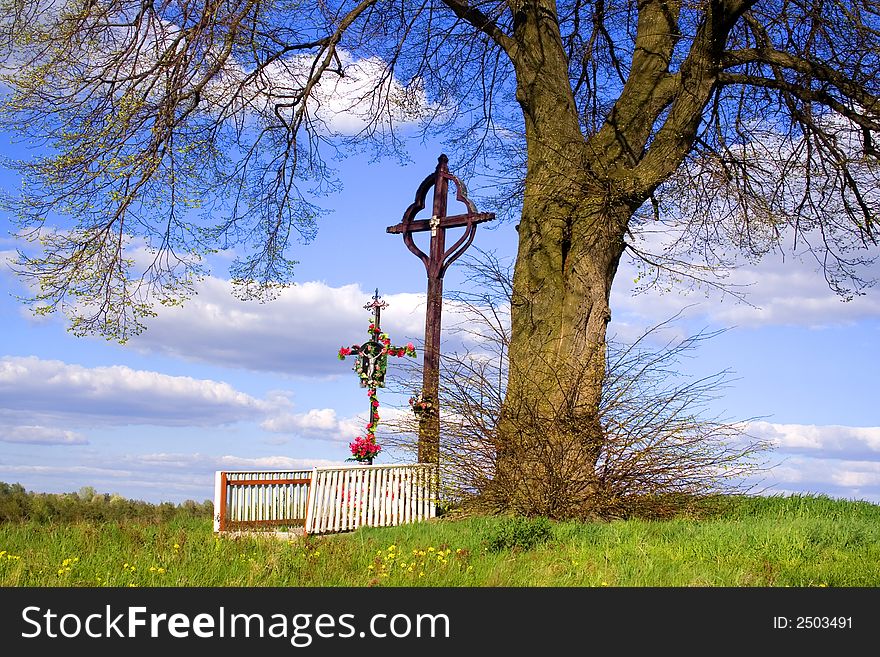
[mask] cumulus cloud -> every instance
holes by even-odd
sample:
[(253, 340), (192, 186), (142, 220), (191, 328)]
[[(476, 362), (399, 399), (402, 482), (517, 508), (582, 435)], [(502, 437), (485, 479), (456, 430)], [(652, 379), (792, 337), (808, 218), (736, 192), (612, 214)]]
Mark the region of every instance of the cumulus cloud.
[[(301, 437), (327, 440), (348, 443), (359, 435), (363, 435), (368, 419), (367, 413), (357, 415), (345, 418), (338, 418), (335, 409), (327, 408), (323, 409), (313, 409), (303, 413), (278, 413), (266, 419), (260, 426), (267, 431), (277, 433), (291, 433)], [(381, 409), (381, 419), (379, 429), (381, 434), (382, 423), (395, 420), (408, 411), (384, 406)]]
[[(119, 366), (90, 368), (34, 357), (5, 356), (0, 361), (0, 442), (52, 445), (81, 445), (89, 442), (84, 435), (69, 428), (143, 425), (170, 427), (212, 427), (241, 422), (252, 422), (268, 433), (285, 438), (271, 442), (288, 442), (292, 439), (311, 439), (346, 443), (363, 432), (367, 419), (366, 414), (341, 419), (333, 408), (295, 409), (287, 391), (273, 391), (260, 399), (239, 391), (225, 382), (164, 374)], [(385, 417), (394, 410), (383, 411)]]
[(124, 366), (97, 367), (91, 368), (35, 357), (4, 356), (0, 361), (0, 393), (3, 403), (0, 413), (6, 417), (74, 418), (80, 426), (144, 424), (166, 426), (216, 426), (249, 419), (258, 419), (273, 409), (272, 404), (238, 391), (225, 382), (181, 376), (172, 376), (150, 371), (137, 370)]
[(6, 426), (0, 425), (0, 442), (42, 445), (81, 445), (88, 444), (88, 440), (80, 433), (55, 427), (51, 427), (31, 425), (12, 425)]
[(758, 421), (749, 423), (746, 430), (751, 435), (768, 441), (774, 446), (767, 469), (761, 478), (755, 480), (756, 492), (767, 494), (824, 494), (834, 497), (865, 500), (880, 504), (880, 427), (855, 427), (835, 425), (815, 425), (781, 424)]
[[(334, 288), (318, 282), (300, 283), (283, 290), (278, 298), (269, 303), (259, 304), (235, 299), (230, 281), (211, 277), (202, 282), (195, 297), (182, 307), (169, 309), (150, 322), (148, 330), (130, 342), (137, 349), (233, 367), (309, 376), (329, 376), (339, 374), (340, 368), (334, 357), (345, 336), (354, 341), (365, 335), (367, 313), (363, 308), (367, 295), (357, 284)], [(393, 304), (395, 311), (383, 319), (383, 327), (397, 335), (414, 333), (418, 327), (417, 295), (393, 295), (385, 299)]]
[(880, 427), (855, 427), (835, 425), (823, 425), (780, 424), (761, 421), (749, 423), (747, 432), (770, 442), (780, 451), (791, 454), (820, 455), (824, 458), (852, 459), (867, 458), (876, 458), (880, 453)]
[(349, 442), (360, 432), (362, 433), (366, 420), (358, 417), (338, 418), (335, 410), (330, 408), (312, 409), (303, 413), (277, 413), (260, 424), (263, 429), (276, 433), (292, 433), (308, 437)]
[(864, 500), (880, 504), (880, 465), (877, 461), (823, 458), (821, 454), (812, 457), (803, 455), (788, 456), (781, 454), (778, 462), (773, 465), (757, 485), (757, 491), (766, 494), (816, 494), (820, 493), (833, 497)]
[[(417, 82), (406, 87), (392, 75), (387, 64), (379, 58), (356, 59), (344, 50), (339, 50), (339, 61), (343, 75), (326, 72), (314, 91), (308, 105), (309, 112), (330, 132), (341, 134), (355, 134), (373, 124), (393, 124), (397, 127), (420, 120), (430, 109), (423, 87)], [(309, 56), (296, 56), (269, 65), (261, 79), (269, 82), (262, 92), (271, 110), (278, 99), (287, 100), (305, 86), (306, 79), (313, 67), (313, 58)]]
[[(234, 297), (230, 281), (211, 276), (200, 284), (197, 295), (181, 307), (162, 309), (159, 316), (150, 321), (148, 330), (128, 342), (136, 350), (230, 367), (308, 377), (331, 377), (347, 373), (351, 366), (339, 362), (335, 356), (340, 347), (364, 342), (370, 313), (363, 307), (373, 295), (355, 284), (334, 287), (318, 281), (299, 283), (283, 290), (275, 300), (262, 304), (240, 300)], [(425, 295), (420, 293), (400, 293), (383, 296), (389, 307), (381, 316), (382, 327), (396, 344), (418, 343), (424, 334)], [(462, 318), (460, 307), (448, 301), (444, 306), (443, 326), (452, 329)], [(459, 339), (465, 336), (453, 336), (447, 332), (451, 339)]]
[[(770, 325), (820, 327), (843, 325), (880, 316), (880, 291), (875, 287), (867, 288), (864, 294), (846, 302), (829, 288), (821, 271), (810, 260), (791, 257), (784, 261), (778, 256), (769, 255), (757, 263), (742, 262), (736, 268), (726, 271), (725, 284), (738, 293), (744, 293), (745, 301), (739, 301), (735, 297), (704, 286), (691, 288), (675, 286), (671, 289), (650, 288), (644, 291), (634, 282), (638, 275), (638, 267), (630, 262), (622, 263), (612, 291), (612, 313), (620, 315), (624, 322), (656, 323), (680, 312), (685, 316), (711, 322), (715, 325), (753, 327)], [(865, 275), (880, 280), (880, 263), (874, 263)]]
[[(276, 124), (278, 117), (287, 114), (289, 119), (302, 108), (304, 92), (312, 86), (312, 78), (318, 63), (314, 54), (294, 54), (285, 56), (282, 51), (271, 57), (255, 48), (253, 59), (243, 52), (228, 57), (224, 46), (214, 40), (207, 32), (199, 37), (201, 43), (194, 45), (189, 38), (182, 39), (182, 26), (167, 17), (145, 14), (136, 21), (122, 20), (108, 29), (113, 45), (83, 54), (83, 65), (99, 70), (122, 65), (148, 79), (162, 74), (161, 62), (169, 53), (189, 47), (199, 49), (206, 64), (215, 71), (200, 93), (201, 100), (217, 115), (236, 122), (249, 121), (255, 116), (265, 117), (270, 124)], [(355, 134), (369, 125), (401, 127), (420, 118), (430, 109), (423, 86), (418, 79), (406, 86), (397, 79), (387, 63), (376, 57), (357, 59), (348, 51), (337, 47), (334, 64), (311, 89), (305, 109), (312, 129), (339, 134)], [(233, 7), (230, 14), (221, 17), (220, 21), (239, 22), (245, 17)], [(271, 38), (262, 45), (273, 48)]]
[[(397, 129), (418, 121), (438, 109), (429, 102), (421, 79), (415, 79), (406, 84), (396, 77), (388, 63), (377, 57), (357, 58), (344, 49), (336, 49), (336, 62), (313, 86), (311, 78), (316, 69), (314, 55), (300, 54), (276, 58), (255, 70), (256, 62), (225, 61), (220, 74), (213, 77), (202, 93), (203, 99), (222, 115), (232, 114), (241, 120), (249, 121), (254, 117), (262, 117), (272, 126), (280, 115), (292, 123), (296, 113), (303, 113), (308, 119), (309, 128), (322, 134), (353, 135), (365, 129)], [(304, 93), (308, 89), (309, 95), (304, 108), (302, 104)], [(177, 26), (167, 25), (163, 29), (174, 31)]]

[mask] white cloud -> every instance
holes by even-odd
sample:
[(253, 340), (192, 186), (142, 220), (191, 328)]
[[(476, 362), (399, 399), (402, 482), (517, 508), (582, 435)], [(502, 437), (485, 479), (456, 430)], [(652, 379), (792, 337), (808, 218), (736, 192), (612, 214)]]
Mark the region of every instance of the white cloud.
[[(224, 382), (180, 376), (173, 376), (121, 366), (89, 368), (35, 357), (5, 356), (0, 361), (0, 442), (58, 445), (88, 444), (86, 437), (71, 428), (143, 425), (171, 427), (214, 427), (240, 422), (257, 422), (262, 430), (277, 435), (285, 435), (284, 440), (272, 440), (275, 444), (296, 439), (322, 440), (346, 443), (363, 433), (367, 420), (367, 413), (339, 419), (334, 408), (315, 408), (296, 412), (287, 391), (271, 391), (263, 400), (241, 392)], [(382, 418), (387, 419), (395, 413), (396, 409), (382, 408)]]
[[(269, 440), (275, 444), (286, 443), (294, 439), (321, 440), (346, 444), (358, 435), (362, 435), (367, 421), (367, 413), (339, 419), (334, 408), (316, 408), (296, 412), (287, 392), (273, 390), (263, 400), (241, 392), (224, 382), (135, 370), (121, 366), (88, 368), (59, 361), (27, 357), (6, 356), (0, 359), (0, 442), (52, 445), (81, 445), (89, 442), (83, 435), (70, 427), (106, 427), (139, 425), (173, 427), (214, 427), (239, 422), (257, 422), (262, 430), (285, 438)], [(381, 416), (386, 420), (397, 411), (383, 407)]]
[(322, 409), (312, 409), (304, 413), (280, 413), (266, 419), (260, 426), (267, 431), (278, 433), (290, 433), (302, 435), (306, 437), (349, 442), (359, 433), (363, 433), (366, 420), (355, 417), (339, 419), (334, 409), (326, 408)]
[(181, 376), (173, 376), (121, 366), (89, 368), (56, 360), (45, 360), (35, 357), (4, 356), (0, 361), (0, 394), (3, 400), (0, 415), (7, 417), (74, 418), (79, 426), (110, 425), (216, 426), (248, 419), (257, 419), (273, 409), (273, 405), (236, 390), (227, 383)]
[[(612, 293), (611, 313), (624, 322), (651, 324), (664, 320), (681, 311), (685, 317), (700, 319), (722, 326), (758, 327), (768, 325), (819, 327), (842, 325), (880, 316), (880, 291), (875, 287), (867, 288), (864, 294), (846, 302), (829, 288), (821, 271), (809, 260), (790, 257), (783, 262), (780, 256), (769, 255), (757, 264), (743, 262), (727, 272), (724, 281), (733, 290), (744, 293), (747, 303), (703, 286), (692, 289), (677, 285), (667, 291), (652, 289), (636, 293), (637, 285), (633, 282), (637, 275), (637, 268), (630, 262), (622, 262)], [(875, 263), (866, 273), (866, 277), (880, 279), (880, 263)]]
[(824, 494), (832, 497), (867, 500), (876, 503), (880, 503), (880, 465), (877, 461), (824, 458), (820, 452), (813, 456), (800, 455), (790, 456), (780, 455), (780, 460), (764, 474), (757, 486), (757, 492), (765, 494)]
[[(326, 134), (353, 135), (368, 127), (386, 129), (392, 126), (397, 129), (416, 122), (435, 109), (428, 101), (423, 85), (417, 79), (405, 86), (392, 73), (387, 63), (376, 57), (357, 59), (344, 49), (337, 49), (337, 63), (322, 74), (320, 81), (311, 88), (305, 111), (310, 129)], [(290, 121), (302, 108), (302, 96), (315, 69), (314, 55), (297, 54), (274, 60), (255, 72), (253, 62), (247, 65), (248, 71), (238, 62), (226, 62), (221, 73), (204, 88), (203, 97), (214, 105), (218, 112), (247, 116), (262, 116), (271, 125), (277, 124), (277, 116), (282, 115)]]
[(880, 427), (855, 427), (835, 425), (817, 425), (779, 424), (760, 421), (749, 423), (748, 433), (772, 442), (778, 450), (788, 453), (806, 454), (815, 455), (820, 454), (826, 458), (850, 459), (880, 457)]
[[(373, 295), (355, 284), (333, 287), (321, 282), (303, 282), (282, 290), (275, 300), (263, 304), (234, 298), (230, 281), (210, 276), (200, 284), (197, 295), (181, 307), (162, 309), (144, 333), (130, 340), (129, 346), (146, 353), (160, 353), (175, 357), (230, 367), (308, 377), (331, 377), (350, 374), (351, 364), (337, 360), (338, 348), (366, 342), (370, 312), (363, 308)], [(401, 293), (382, 296), (390, 306), (382, 312), (381, 323), (394, 344), (419, 343), (424, 334), (425, 310), (425, 294)], [(461, 317), (455, 304), (448, 301), (444, 306), (444, 341)]]
[[(266, 419), (260, 427), (272, 433), (291, 433), (301, 437), (347, 443), (353, 440), (356, 436), (363, 435), (369, 418), (367, 413), (339, 419), (334, 409), (313, 409), (303, 413), (278, 413)], [(377, 430), (377, 435), (381, 435), (384, 424), (395, 421), (403, 414), (408, 414), (410, 411), (386, 406), (380, 406), (380, 420)]]
[[(234, 56), (228, 58), (224, 47), (208, 35), (200, 35), (201, 43), (195, 45), (188, 39), (181, 39), (182, 27), (175, 22), (164, 17), (147, 14), (135, 22), (124, 20), (114, 22), (111, 16), (105, 47), (83, 53), (81, 65), (98, 70), (118, 68), (120, 60), (126, 63), (125, 68), (142, 74), (147, 81), (143, 86), (149, 88), (151, 78), (164, 75), (157, 62), (168, 56), (169, 51), (182, 52), (183, 48), (197, 48), (207, 66), (214, 69), (213, 76), (200, 92), (201, 100), (217, 114), (236, 123), (249, 122), (255, 116), (263, 116), (270, 125), (277, 125), (278, 115), (288, 114), (290, 118), (302, 105), (302, 97), (317, 63), (315, 54), (268, 57), (265, 52), (257, 56), (262, 63), (257, 70), (257, 63), (245, 54), (237, 60)], [(355, 134), (371, 123), (398, 127), (419, 120), (429, 108), (424, 88), (417, 81), (406, 88), (394, 77), (387, 64), (376, 56), (357, 60), (346, 50), (337, 48), (334, 64), (323, 74), (319, 83), (311, 90), (306, 109), (312, 129), (340, 134)], [(220, 20), (239, 21), (242, 17), (233, 6), (232, 13)], [(271, 37), (262, 45), (273, 46)]]
[[(353, 135), (378, 119), (380, 123), (392, 122), (396, 126), (414, 122), (423, 117), (429, 108), (424, 90), (418, 85), (407, 88), (389, 74), (387, 64), (376, 57), (356, 60), (343, 50), (341, 57), (344, 75), (326, 74), (317, 89), (312, 103), (314, 114), (333, 132)], [(311, 57), (303, 61), (302, 69), (311, 65)]]
[(88, 444), (88, 440), (81, 434), (73, 431), (58, 428), (32, 425), (11, 425), (9, 426), (0, 426), (0, 442), (42, 445), (81, 445)]
[[(867, 472), (863, 471), (847, 470), (837, 471), (832, 474), (832, 479), (836, 485), (848, 488), (880, 487), (880, 471), (873, 469), (873, 471)], [(860, 464), (862, 468), (865, 464)]]
[(768, 494), (821, 494), (848, 499), (861, 499), (880, 504), (880, 427), (854, 427), (834, 425), (819, 426), (815, 425), (777, 424), (761, 421), (749, 423), (747, 430), (750, 435), (770, 441), (775, 447), (770, 454), (769, 469), (756, 482), (757, 492)]

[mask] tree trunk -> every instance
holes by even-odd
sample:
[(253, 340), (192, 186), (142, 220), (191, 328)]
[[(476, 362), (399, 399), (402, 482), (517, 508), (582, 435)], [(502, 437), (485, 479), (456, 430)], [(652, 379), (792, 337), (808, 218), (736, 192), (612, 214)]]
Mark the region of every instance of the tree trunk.
[(497, 433), (497, 468), (486, 497), (501, 506), (521, 513), (565, 517), (588, 515), (603, 502), (595, 468), (605, 441), (599, 414), (606, 359), (606, 327), (610, 320), (609, 297), (631, 215), (683, 161), (693, 145), (704, 109), (714, 93), (723, 48), (729, 30), (750, 1), (708, 5), (705, 20), (698, 26), (689, 53), (675, 74), (668, 69), (678, 37), (678, 0), (647, 0), (639, 4), (637, 32), (629, 77), (604, 124), (588, 138), (582, 133), (577, 107), (571, 90), (567, 54), (561, 38), (554, 0), (534, 0), (515, 5), (512, 43), (504, 43), (517, 76), (517, 99), (523, 112), (527, 147), (527, 170), (513, 291), (508, 385)]
[(609, 295), (623, 247), (623, 234), (632, 210), (628, 207), (609, 208), (603, 197), (565, 181), (575, 180), (568, 165), (572, 160), (555, 157), (530, 159), (522, 218), (519, 228), (519, 249), (514, 277), (509, 377), (502, 422), (499, 428), (499, 457), (495, 483), (501, 499), (518, 511), (559, 517), (587, 515), (598, 500), (595, 470), (604, 439), (599, 414), (606, 350), (606, 327), (610, 320)]
[(568, 82), (568, 67), (552, 3), (520, 17), (515, 27), (518, 47), (513, 56), (517, 73), (517, 95), (525, 120), (528, 161), (513, 290), (508, 384), (497, 439), (497, 468), (488, 496), (501, 507), (527, 514), (567, 517), (589, 514), (597, 495), (595, 468), (604, 439), (598, 413), (605, 367), (606, 327), (610, 320), (609, 293), (624, 246), (623, 235), (634, 208), (623, 202), (612, 203), (594, 151), (581, 132), (576, 107)]

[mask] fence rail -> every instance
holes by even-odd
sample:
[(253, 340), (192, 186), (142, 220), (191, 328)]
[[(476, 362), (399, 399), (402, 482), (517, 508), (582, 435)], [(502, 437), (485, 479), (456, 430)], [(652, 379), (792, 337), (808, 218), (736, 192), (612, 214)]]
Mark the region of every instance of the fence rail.
[(389, 526), (421, 521), (436, 516), (437, 488), (437, 466), (430, 464), (409, 465), (320, 467), (309, 470), (283, 471), (219, 471), (215, 473), (214, 532), (238, 529), (301, 525), (306, 533), (313, 534), (349, 531), (361, 526)]

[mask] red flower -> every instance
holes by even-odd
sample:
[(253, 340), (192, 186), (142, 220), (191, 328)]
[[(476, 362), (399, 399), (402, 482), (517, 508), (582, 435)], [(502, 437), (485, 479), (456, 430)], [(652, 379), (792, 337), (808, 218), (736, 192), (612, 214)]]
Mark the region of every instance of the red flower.
[(369, 434), (365, 437), (358, 436), (354, 442), (350, 443), (350, 449), (355, 460), (364, 460), (372, 458), (380, 452), (381, 448), (375, 441), (375, 436)]

